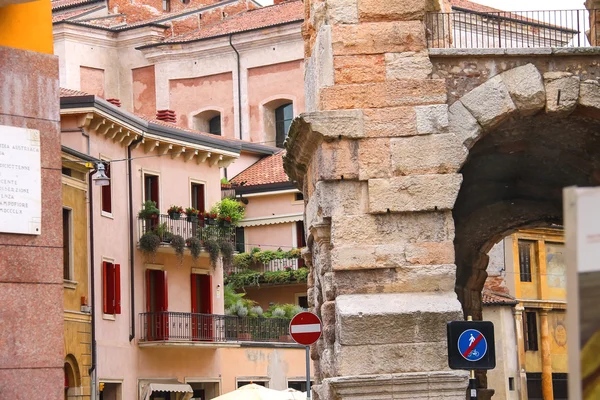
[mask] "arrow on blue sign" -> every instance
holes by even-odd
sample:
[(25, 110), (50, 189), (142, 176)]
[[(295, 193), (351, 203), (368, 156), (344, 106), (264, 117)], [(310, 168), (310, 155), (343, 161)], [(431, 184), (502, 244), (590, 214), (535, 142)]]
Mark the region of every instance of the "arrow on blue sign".
[(458, 348), (461, 355), (468, 361), (475, 362), (481, 360), (486, 354), (488, 347), (487, 341), (483, 334), (477, 330), (473, 329), (468, 329), (459, 336), (458, 343)]

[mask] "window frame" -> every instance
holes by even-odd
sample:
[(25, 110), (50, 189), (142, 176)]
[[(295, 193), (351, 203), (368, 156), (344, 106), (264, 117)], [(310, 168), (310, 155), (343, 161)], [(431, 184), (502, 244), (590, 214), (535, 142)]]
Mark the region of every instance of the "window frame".
[(103, 317), (108, 317), (104, 319), (114, 320), (116, 316), (122, 313), (121, 302), (122, 297), (121, 292), (121, 283), (120, 264), (114, 262), (114, 259), (103, 258), (101, 266), (102, 282), (102, 309)]
[[(218, 136), (222, 136), (222, 120), (220, 112), (219, 114), (211, 118), (207, 121), (209, 129), (208, 128), (208, 133)], [(214, 120), (218, 120), (218, 133), (212, 131), (212, 124)]]
[(157, 191), (158, 195), (157, 207), (160, 211), (163, 201), (162, 196), (162, 185), (161, 187), (162, 178), (160, 172), (154, 170), (146, 169), (142, 169), (142, 189), (141, 193), (142, 197), (142, 203), (146, 202), (146, 175), (155, 176), (158, 178), (158, 187)]
[(74, 245), (73, 241), (74, 237), (74, 231), (73, 233), (74, 224), (73, 209), (74, 208), (62, 205), (63, 215), (63, 240), (65, 236), (64, 229), (64, 212), (67, 211), (68, 213), (68, 226), (69, 246), (68, 253), (69, 257), (68, 264), (68, 278), (65, 278), (64, 273), (65, 272), (64, 255), (65, 247), (63, 242), (63, 281), (68, 284), (72, 285), (77, 283), (74, 276)]
[[(522, 239), (518, 238), (517, 241), (518, 256), (519, 274), (519, 281), (522, 283), (533, 283), (533, 278), (535, 267), (536, 242), (532, 240)], [(526, 269), (523, 268), (522, 245), (526, 245), (529, 246), (529, 255), (528, 264)]]
[[(538, 329), (537, 316), (537, 311), (523, 311), (523, 329), (524, 347), (525, 351), (539, 351)], [(533, 320), (533, 323), (529, 322)]]
[[(289, 103), (284, 103), (277, 107), (273, 110), (274, 116), (275, 138), (275, 147), (282, 148), (287, 136), (289, 129), (289, 125), (287, 130), (285, 129), (286, 121), (291, 125), (294, 117), (294, 102), (290, 101)], [(291, 106), (291, 118), (287, 119), (285, 117), (286, 108)], [(280, 123), (283, 124), (283, 131), (280, 133), (283, 137), (281, 141), (280, 140), (279, 127)], [(280, 121), (278, 118), (278, 113), (281, 111), (282, 120)]]
[[(112, 179), (109, 179), (109, 185), (101, 186), (100, 193), (101, 216), (109, 218), (113, 218), (112, 189)], [(101, 153), (100, 158), (101, 161), (104, 165), (105, 169), (105, 173), (107, 177), (111, 178), (111, 163), (112, 159), (105, 156), (104, 157)], [(104, 208), (105, 205), (104, 202), (105, 191), (109, 191), (108, 197), (109, 199), (109, 207), (110, 211), (105, 211)]]
[[(203, 180), (192, 178), (191, 179), (190, 177), (188, 186), (189, 190), (190, 207), (193, 207), (199, 210), (203, 212), (208, 210), (207, 209), (207, 203), (208, 205), (207, 198), (207, 182)], [(199, 208), (194, 207), (193, 202), (193, 185), (201, 185), (203, 186), (204, 208), (203, 210), (198, 209)]]

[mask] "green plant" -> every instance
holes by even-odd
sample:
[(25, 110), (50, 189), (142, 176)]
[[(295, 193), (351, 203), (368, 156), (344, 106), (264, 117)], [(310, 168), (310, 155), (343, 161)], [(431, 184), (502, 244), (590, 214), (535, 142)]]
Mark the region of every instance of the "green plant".
[(232, 264), (233, 259), (234, 247), (232, 243), (228, 241), (222, 241), (220, 244), (220, 249), (223, 259), (223, 263), (228, 266)]
[(200, 257), (202, 245), (199, 239), (195, 237), (191, 237), (186, 240), (186, 244), (189, 248), (193, 259), (195, 261)]
[(274, 251), (270, 250), (264, 250), (266, 251), (257, 252), (253, 254), (253, 258), (255, 262), (266, 264), (275, 259), (277, 255)]
[(222, 179), (221, 177), (221, 184), (230, 184), (230, 183), (227, 178), (223, 177)]
[(260, 247), (254, 247), (253, 249), (252, 247), (251, 254), (254, 255), (256, 253), (262, 252), (261, 251)]
[(191, 217), (198, 217), (199, 213), (199, 211), (192, 207), (190, 208), (186, 208), (185, 211), (186, 216)]
[(233, 266), (238, 270), (244, 270), (248, 269), (252, 266), (253, 262), (253, 260), (251, 254), (247, 253), (240, 253), (233, 256)]
[(211, 209), (211, 213), (216, 214), (223, 220), (227, 217), (229, 217), (232, 225), (236, 226), (244, 218), (245, 212), (245, 208), (243, 204), (235, 199), (225, 198), (219, 202), (214, 205)]
[(142, 208), (138, 213), (138, 217), (146, 219), (157, 215), (161, 212), (160, 211), (156, 206), (156, 202), (149, 200), (148, 200), (143, 203)]
[(179, 206), (171, 205), (167, 211), (167, 214), (173, 219), (179, 219), (180, 216), (184, 211), (183, 207)]
[(180, 265), (183, 263), (185, 247), (186, 247), (186, 242), (184, 238), (182, 236), (178, 235), (174, 235), (171, 241), (171, 245), (175, 250), (176, 255), (180, 263)]
[(236, 289), (252, 286), (258, 286), (261, 284), (277, 284), (300, 283), (306, 283), (307, 281), (309, 271), (308, 268), (300, 268), (296, 270), (289, 269), (281, 271), (275, 271), (261, 272), (250, 270), (245, 270), (237, 273), (231, 272), (225, 275), (224, 279), (225, 283)]
[(209, 254), (210, 261), (212, 266), (215, 267), (218, 261), (220, 251), (220, 247), (218, 242), (216, 240), (212, 239), (208, 239), (204, 241), (204, 246), (208, 252)]
[(157, 235), (162, 242), (166, 242), (167, 243), (171, 242), (173, 236), (172, 232), (170, 232), (168, 227), (166, 223), (160, 223), (154, 228), (153, 233)]
[(154, 255), (161, 243), (161, 239), (153, 232), (148, 232), (143, 234), (139, 241), (139, 247), (142, 252), (147, 255)]

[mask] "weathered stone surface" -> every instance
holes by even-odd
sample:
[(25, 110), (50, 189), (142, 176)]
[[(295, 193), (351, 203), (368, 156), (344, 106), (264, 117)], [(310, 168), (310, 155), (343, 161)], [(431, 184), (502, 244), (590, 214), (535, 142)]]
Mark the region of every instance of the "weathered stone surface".
[(406, 21), (402, 22), (388, 22), (366, 23), (347, 25), (334, 25), (332, 33), (334, 55), (371, 54), (380, 54), (391, 52), (419, 51), (426, 48), (424, 26), (420, 21)]
[(461, 98), (462, 103), (477, 120), (484, 130), (490, 130), (497, 126), (512, 114), (517, 109), (500, 74), (482, 84)]
[(389, 177), (391, 175), (392, 165), (390, 150), (390, 138), (370, 138), (368, 139), (364, 139), (359, 142), (358, 156), (359, 166), (359, 180), (367, 180), (373, 178)]
[(532, 63), (527, 65), (515, 68), (502, 73), (502, 78), (509, 92), (514, 103), (522, 115), (532, 115), (544, 108), (546, 101), (545, 89), (542, 76), (537, 68)]
[(418, 264), (440, 264), (453, 263), (455, 255), (453, 242), (420, 242), (407, 244), (405, 250), (405, 256), (408, 263), (417, 265)]
[(317, 151), (316, 155), (318, 163), (318, 180), (358, 179), (358, 141), (343, 139), (331, 142), (323, 142)]
[(416, 343), (445, 341), (446, 335), (446, 322), (461, 318), (461, 307), (456, 295), (453, 291), (438, 293), (402, 293), (367, 295), (341, 295), (336, 298), (336, 305), (337, 343), (346, 346), (404, 343)]
[[(397, 175), (424, 174), (444, 174), (457, 172), (467, 157), (467, 151), (454, 134), (440, 134), (438, 135), (417, 136), (391, 139), (391, 156), (393, 173)], [(362, 178), (361, 173), (358, 177)]]
[(394, 107), (392, 108), (370, 109), (364, 109), (365, 136), (370, 137), (387, 137), (410, 136), (417, 135), (415, 107)]
[(394, 243), (445, 242), (454, 240), (454, 222), (450, 211), (396, 214), (355, 216), (339, 215), (331, 218), (331, 243), (334, 248), (339, 246), (376, 245), (392, 244)]
[(358, 0), (327, 0), (327, 6), (329, 19), (331, 24), (351, 24), (358, 23)]
[(544, 74), (544, 82), (546, 90), (546, 112), (561, 115), (568, 115), (574, 111), (578, 101), (580, 88), (580, 79), (576, 76), (572, 76), (568, 73), (554, 72)]
[(312, 131), (320, 133), (327, 139), (336, 139), (340, 137), (347, 138), (360, 138), (364, 137), (364, 119), (362, 110), (327, 110), (323, 111), (301, 114), (305, 121), (310, 124)]
[(443, 370), (447, 368), (447, 347), (445, 341), (414, 344), (391, 344), (348, 346), (335, 345), (336, 371), (341, 375), (360, 375), (430, 371)]
[(449, 124), (448, 113), (448, 104), (441, 104), (439, 105), (417, 106), (415, 109), (417, 121), (417, 132), (420, 134), (433, 134), (446, 132)]
[[(422, 51), (420, 52), (386, 53), (385, 56), (385, 61), (386, 75), (387, 79), (425, 79), (429, 77), (433, 70), (433, 66), (426, 51)], [(379, 3), (386, 4), (385, 2), (381, 2)]]
[(475, 118), (464, 106), (460, 101), (457, 101), (449, 107), (449, 132), (456, 135), (457, 138), (462, 142), (465, 147), (470, 148), (474, 143), (482, 134), (482, 129), (481, 127)]
[(369, 179), (369, 210), (373, 213), (398, 212), (441, 210), (448, 210), (452, 209), (462, 182), (462, 176), (458, 174), (446, 174), (442, 175), (415, 175), (385, 179)]
[(416, 20), (424, 18), (425, 12), (432, 11), (432, 0), (413, 0), (391, 1), (369, 0), (359, 0), (359, 16), (361, 21), (375, 21), (398, 20)]
[(353, 55), (351, 56), (338, 56), (334, 57), (335, 78), (335, 84), (363, 83), (372, 82), (383, 82), (386, 78), (386, 69), (383, 55)]
[(593, 109), (597, 112), (600, 112), (600, 83), (596, 80), (587, 80), (580, 83), (579, 104), (586, 108)]
[(332, 48), (331, 25), (323, 25), (317, 34), (313, 52), (306, 64), (305, 79), (305, 106), (307, 112), (316, 111), (320, 97), (320, 90), (324, 87), (332, 86), (334, 82), (333, 51)]
[[(375, 399), (386, 400), (398, 399), (417, 400), (464, 400), (468, 379), (468, 371), (433, 371), (412, 373), (346, 376), (327, 379), (319, 387), (319, 393), (328, 395), (327, 399), (354, 400), (371, 400)], [(323, 387), (328, 387), (327, 393)]]
[[(449, 292), (454, 290), (456, 280), (455, 276), (456, 268), (455, 264), (429, 265), (406, 265), (400, 266), (401, 263), (407, 264), (404, 253), (398, 254), (391, 252), (394, 246), (388, 245), (377, 247), (388, 251), (389, 258), (396, 258), (401, 261), (394, 263), (399, 266), (388, 268), (379, 268), (379, 264), (367, 265), (360, 269), (345, 269), (333, 261), (335, 279), (334, 283), (336, 295), (359, 294), (400, 293), (413, 292)], [(342, 252), (346, 248), (336, 249), (332, 250)], [(356, 282), (362, 283), (358, 286)], [(356, 265), (350, 267), (356, 268)]]
[(312, 195), (309, 199), (305, 209), (305, 216), (306, 226), (308, 230), (315, 224), (323, 222), (323, 218), (328, 218), (336, 215), (360, 215), (368, 213), (368, 199), (367, 182), (345, 181), (331, 181), (327, 182), (321, 181), (316, 183), (316, 188)]
[(440, 79), (414, 80), (407, 79), (373, 83), (340, 85), (324, 88), (321, 92), (321, 109), (338, 109), (369, 108), (390, 107), (410, 105), (417, 105), (438, 104), (446, 102), (446, 92), (445, 81)]

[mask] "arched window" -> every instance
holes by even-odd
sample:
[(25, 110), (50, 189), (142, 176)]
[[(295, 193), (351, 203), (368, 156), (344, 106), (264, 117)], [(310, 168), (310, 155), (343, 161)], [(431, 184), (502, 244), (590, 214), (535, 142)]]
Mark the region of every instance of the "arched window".
[(217, 135), (222, 135), (221, 124), (221, 112), (214, 110), (207, 110), (198, 114), (193, 117), (193, 127), (194, 129), (202, 132), (206, 132)]
[(276, 146), (282, 148), (290, 127), (291, 123), (293, 119), (293, 103), (289, 103), (278, 107), (275, 111), (275, 117), (276, 139)]

